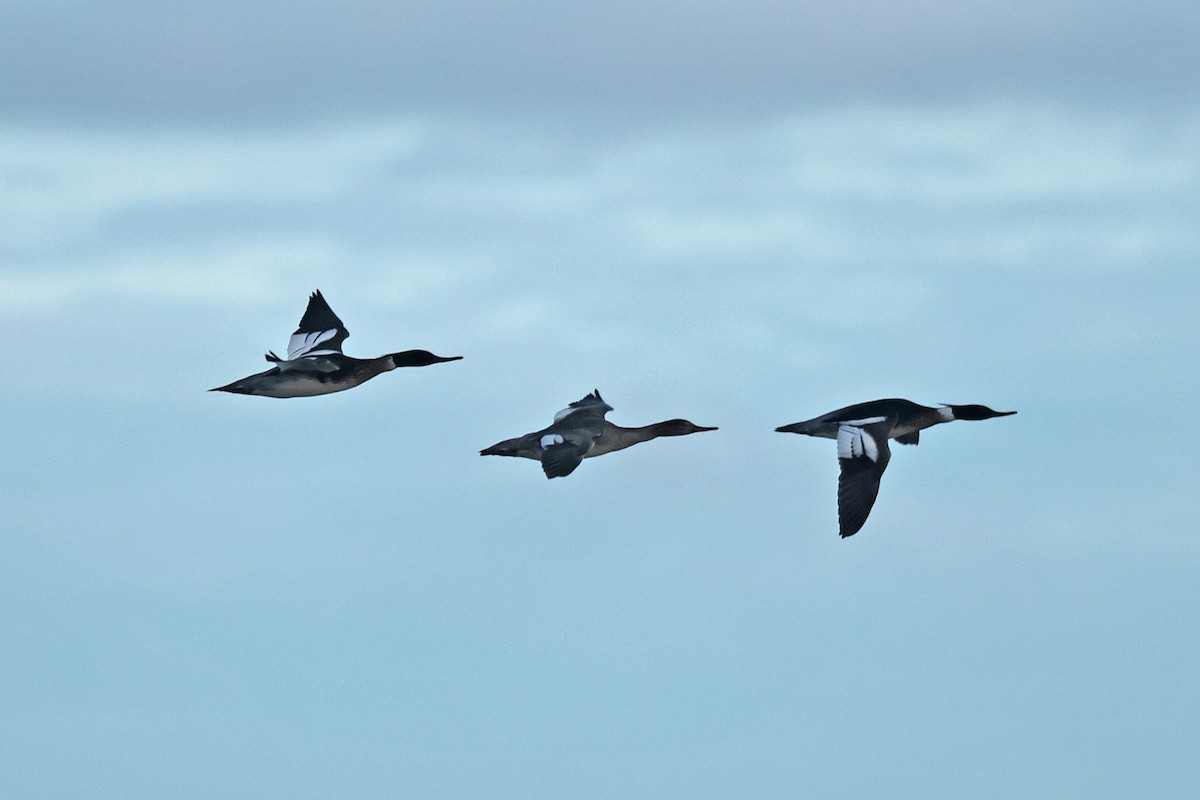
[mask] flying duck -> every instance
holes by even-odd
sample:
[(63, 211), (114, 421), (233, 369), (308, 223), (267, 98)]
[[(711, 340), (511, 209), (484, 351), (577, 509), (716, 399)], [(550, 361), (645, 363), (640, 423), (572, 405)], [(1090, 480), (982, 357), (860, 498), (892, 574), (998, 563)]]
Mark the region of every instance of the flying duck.
[(884, 399), (848, 406), (809, 420), (779, 427), (777, 431), (836, 439), (840, 469), (838, 488), (839, 534), (844, 538), (853, 535), (862, 528), (876, 500), (882, 475), (890, 459), (889, 438), (902, 444), (915, 445), (919, 442), (920, 431), (937, 424), (958, 420), (983, 420), (1017, 413), (996, 411), (982, 405), (946, 405), (936, 408), (927, 407), (904, 399)]
[(463, 357), (441, 357), (424, 350), (411, 350), (368, 359), (350, 357), (342, 354), (342, 343), (350, 334), (318, 290), (311, 294), (307, 308), (296, 331), (290, 337), (286, 360), (268, 350), (265, 359), (276, 365), (268, 370), (210, 390), (280, 398), (316, 396), (353, 388), (384, 372), (400, 367), (415, 367), (456, 360)]
[(498, 443), (480, 451), (480, 455), (492, 455), (528, 458), (540, 461), (547, 478), (564, 477), (574, 471), (585, 457), (593, 457), (616, 451), (662, 436), (676, 436), (717, 429), (696, 425), (684, 419), (675, 419), (635, 428), (619, 427), (604, 418), (606, 413), (612, 410), (597, 390), (555, 414), (553, 423), (548, 428)]

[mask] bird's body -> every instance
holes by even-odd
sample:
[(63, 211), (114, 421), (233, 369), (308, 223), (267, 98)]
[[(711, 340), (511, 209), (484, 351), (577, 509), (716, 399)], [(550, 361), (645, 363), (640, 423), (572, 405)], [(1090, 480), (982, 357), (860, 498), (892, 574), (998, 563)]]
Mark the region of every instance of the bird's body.
[(495, 455), (527, 458), (540, 461), (547, 478), (562, 477), (570, 474), (584, 458), (593, 457), (617, 451), (662, 436), (675, 436), (717, 429), (709, 427), (698, 426), (686, 420), (676, 419), (636, 428), (619, 427), (603, 418), (612, 409), (596, 391), (557, 413), (554, 422), (546, 428), (520, 437), (503, 441), (481, 451), (480, 455)]
[(369, 359), (360, 359), (344, 355), (341, 351), (342, 342), (349, 336), (349, 332), (327, 304), (319, 290), (311, 294), (305, 314), (289, 340), (288, 357), (284, 359), (269, 351), (266, 360), (276, 365), (272, 368), (210, 391), (218, 391), (281, 398), (317, 396), (353, 388), (380, 374), (399, 367), (427, 365), (462, 359), (459, 357), (441, 357), (424, 350), (413, 350), (389, 354)]
[(885, 399), (852, 405), (809, 420), (779, 427), (777, 431), (836, 439), (840, 469), (838, 490), (839, 532), (843, 538), (858, 532), (865, 522), (877, 497), (881, 478), (890, 460), (889, 438), (903, 444), (918, 444), (921, 431), (934, 425), (957, 420), (978, 420), (1010, 415), (1017, 412), (998, 412), (982, 405), (951, 405), (928, 407), (903, 399)]

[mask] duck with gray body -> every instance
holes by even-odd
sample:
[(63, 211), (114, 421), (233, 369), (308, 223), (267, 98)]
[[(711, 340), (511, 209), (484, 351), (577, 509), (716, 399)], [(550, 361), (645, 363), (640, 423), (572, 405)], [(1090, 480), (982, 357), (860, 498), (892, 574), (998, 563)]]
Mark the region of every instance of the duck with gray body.
[(934, 425), (957, 420), (983, 420), (1017, 413), (996, 411), (978, 404), (927, 407), (904, 399), (885, 399), (852, 405), (809, 420), (779, 427), (777, 432), (789, 432), (837, 440), (840, 471), (838, 489), (839, 535), (844, 538), (857, 533), (863, 526), (877, 498), (881, 478), (890, 460), (889, 438), (903, 444), (918, 445), (921, 431)]
[(606, 454), (663, 436), (677, 436), (718, 429), (698, 425), (682, 419), (675, 419), (635, 428), (617, 426), (603, 418), (613, 408), (604, 401), (597, 390), (556, 413), (553, 423), (547, 428), (512, 439), (506, 440), (480, 451), (480, 455), (494, 455), (527, 458), (540, 461), (547, 478), (563, 477), (574, 471), (584, 458)]
[(457, 360), (463, 357), (441, 357), (424, 350), (410, 350), (368, 359), (350, 357), (342, 354), (342, 343), (350, 334), (318, 290), (313, 292), (297, 330), (290, 336), (287, 359), (282, 359), (273, 352), (267, 352), (266, 360), (277, 366), (211, 390), (241, 394), (281, 398), (316, 396), (346, 390), (359, 385), (382, 373), (401, 367), (417, 367)]

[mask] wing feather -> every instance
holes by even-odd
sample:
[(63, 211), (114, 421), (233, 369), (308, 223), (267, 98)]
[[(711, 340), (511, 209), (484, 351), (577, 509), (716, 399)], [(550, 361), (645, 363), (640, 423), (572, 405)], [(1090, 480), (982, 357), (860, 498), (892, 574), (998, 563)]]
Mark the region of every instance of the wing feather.
[(844, 538), (855, 534), (863, 527), (877, 499), (881, 478), (890, 460), (890, 451), (887, 440), (894, 418), (887, 418), (862, 426), (844, 424), (839, 427), (837, 440), (840, 471), (838, 485), (839, 535)]
[(349, 334), (343, 323), (332, 310), (319, 290), (312, 292), (308, 305), (296, 331), (290, 336), (288, 348), (288, 361), (310, 356), (342, 354), (342, 344)]
[(569, 441), (543, 448), (541, 458), (542, 468), (547, 478), (563, 477), (572, 473), (582, 461), (588, 449), (576, 443)]

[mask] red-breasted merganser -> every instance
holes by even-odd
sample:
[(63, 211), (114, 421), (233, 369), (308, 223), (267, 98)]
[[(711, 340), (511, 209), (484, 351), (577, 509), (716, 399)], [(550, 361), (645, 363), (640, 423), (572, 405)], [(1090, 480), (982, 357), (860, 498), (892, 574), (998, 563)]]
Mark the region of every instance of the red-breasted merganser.
[(842, 538), (853, 535), (862, 528), (876, 500), (882, 475), (890, 459), (889, 438), (903, 444), (918, 445), (920, 431), (937, 424), (958, 420), (983, 420), (1017, 413), (996, 411), (982, 405), (946, 405), (936, 408), (928, 407), (903, 399), (883, 399), (849, 406), (809, 420), (779, 427), (777, 431), (836, 439), (840, 469), (838, 488), (839, 533)]
[(349, 332), (318, 291), (313, 292), (297, 330), (290, 336), (287, 359), (283, 359), (272, 352), (267, 353), (266, 360), (277, 365), (268, 370), (211, 390), (243, 394), (282, 398), (316, 396), (350, 389), (394, 368), (424, 366), (461, 359), (461, 356), (441, 357), (424, 350), (412, 350), (384, 355), (376, 358), (361, 359), (343, 355), (341, 347)]

